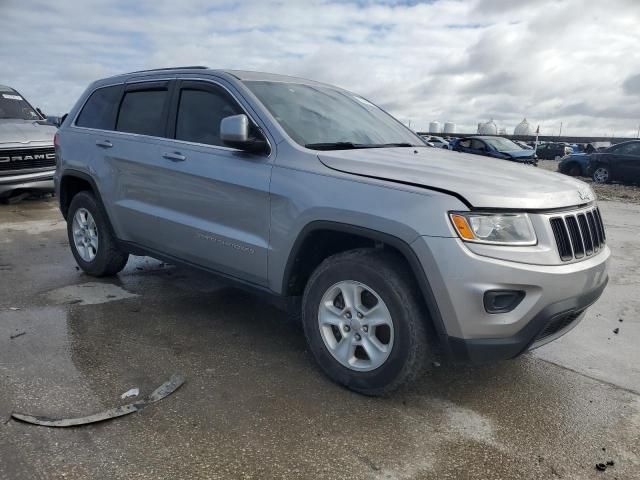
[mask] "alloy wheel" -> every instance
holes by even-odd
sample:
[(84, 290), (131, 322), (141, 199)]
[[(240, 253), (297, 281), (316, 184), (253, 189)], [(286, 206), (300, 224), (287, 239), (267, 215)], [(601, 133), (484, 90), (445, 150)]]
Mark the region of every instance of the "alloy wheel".
[(356, 371), (371, 371), (383, 365), (392, 351), (394, 339), (394, 328), (390, 311), (380, 296), (370, 287), (359, 282), (349, 280), (336, 283), (327, 290), (321, 300), (318, 312), (318, 324), (324, 344), (333, 357), (343, 366)]
[(80, 257), (86, 262), (92, 262), (95, 258), (98, 252), (99, 240), (97, 225), (91, 213), (86, 208), (79, 208), (75, 213), (72, 226), (74, 245)]

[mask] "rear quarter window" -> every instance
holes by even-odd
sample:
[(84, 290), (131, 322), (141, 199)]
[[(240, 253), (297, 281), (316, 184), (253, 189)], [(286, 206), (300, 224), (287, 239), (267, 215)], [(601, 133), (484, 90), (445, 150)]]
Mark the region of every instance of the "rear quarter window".
[(93, 92), (85, 104), (76, 122), (76, 126), (106, 130), (113, 130), (115, 125), (115, 116), (122, 89), (121, 85), (104, 87)]

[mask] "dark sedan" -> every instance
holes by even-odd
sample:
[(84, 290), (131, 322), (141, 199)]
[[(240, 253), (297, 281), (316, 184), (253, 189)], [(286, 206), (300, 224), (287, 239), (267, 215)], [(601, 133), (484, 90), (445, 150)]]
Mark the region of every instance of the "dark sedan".
[(640, 141), (636, 140), (614, 145), (602, 151), (591, 154), (587, 172), (593, 178), (594, 182), (601, 183), (608, 183), (612, 181), (617, 181), (625, 183), (640, 183)]
[(468, 153), (492, 157), (527, 164), (537, 165), (537, 158), (534, 151), (529, 149), (523, 149), (512, 141), (506, 138), (489, 136), (476, 136), (458, 139), (452, 147), (453, 150)]

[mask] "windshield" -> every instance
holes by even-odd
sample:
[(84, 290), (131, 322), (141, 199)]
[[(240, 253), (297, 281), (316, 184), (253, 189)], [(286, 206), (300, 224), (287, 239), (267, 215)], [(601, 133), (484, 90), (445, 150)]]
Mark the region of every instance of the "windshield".
[(11, 119), (34, 120), (39, 120), (42, 118), (34, 110), (17, 92), (10, 90), (0, 90), (0, 119)]
[(497, 151), (502, 152), (518, 150), (523, 149), (519, 145), (508, 139), (497, 137), (493, 138), (489, 138), (485, 139), (486, 143), (494, 147)]
[(343, 91), (326, 87), (291, 83), (259, 81), (244, 82), (271, 113), (291, 138), (299, 144), (311, 148), (335, 149), (359, 147), (363, 148), (381, 146), (426, 146), (416, 135), (378, 107), (359, 96)]

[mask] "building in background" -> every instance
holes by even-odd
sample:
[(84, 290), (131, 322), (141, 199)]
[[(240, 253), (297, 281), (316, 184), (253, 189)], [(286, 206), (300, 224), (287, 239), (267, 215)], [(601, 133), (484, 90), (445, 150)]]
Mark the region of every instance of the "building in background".
[(514, 131), (514, 135), (518, 135), (526, 136), (531, 135), (531, 127), (525, 117), (522, 122), (521, 122), (515, 127)]
[(455, 134), (456, 132), (456, 124), (452, 122), (445, 122), (444, 124), (444, 128), (443, 133), (448, 135)]
[(498, 128), (495, 122), (494, 122), (492, 118), (490, 121), (483, 123), (479, 123), (478, 126), (478, 132), (476, 133), (483, 135), (497, 135), (498, 133)]
[(429, 132), (432, 133), (440, 133), (440, 122), (436, 121), (432, 121), (429, 125)]

